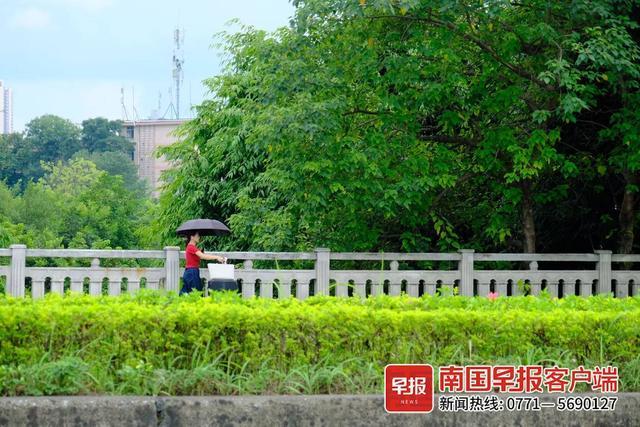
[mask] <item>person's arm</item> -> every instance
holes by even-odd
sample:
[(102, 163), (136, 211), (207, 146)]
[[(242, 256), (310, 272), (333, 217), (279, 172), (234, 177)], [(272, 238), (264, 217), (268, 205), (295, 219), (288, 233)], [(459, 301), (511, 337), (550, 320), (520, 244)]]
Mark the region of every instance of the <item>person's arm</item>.
[(226, 260), (224, 257), (213, 255), (206, 254), (199, 250), (195, 253), (200, 259), (205, 260), (217, 261), (223, 264)]

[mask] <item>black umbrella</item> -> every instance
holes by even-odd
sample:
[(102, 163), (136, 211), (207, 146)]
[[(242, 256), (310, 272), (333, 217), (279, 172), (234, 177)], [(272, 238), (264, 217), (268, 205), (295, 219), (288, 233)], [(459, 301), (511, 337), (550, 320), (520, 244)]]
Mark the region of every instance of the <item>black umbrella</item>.
[(230, 234), (230, 229), (224, 224), (218, 220), (206, 219), (194, 219), (185, 222), (176, 230), (177, 236), (185, 236), (187, 237), (192, 234), (198, 233), (202, 236), (218, 236)]

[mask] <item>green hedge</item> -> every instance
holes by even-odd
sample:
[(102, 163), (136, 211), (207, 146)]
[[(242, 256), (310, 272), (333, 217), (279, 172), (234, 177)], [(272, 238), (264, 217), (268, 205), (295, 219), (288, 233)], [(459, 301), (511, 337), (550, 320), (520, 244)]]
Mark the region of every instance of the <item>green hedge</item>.
[[(431, 363), (435, 365), (479, 363), (530, 363), (558, 364), (569, 367), (580, 365), (613, 364), (620, 367), (623, 389), (640, 390), (640, 298), (617, 299), (604, 297), (553, 299), (549, 297), (509, 297), (491, 301), (485, 298), (443, 297), (375, 297), (363, 302), (355, 298), (315, 297), (303, 302), (292, 299), (283, 301), (259, 299), (243, 300), (234, 295), (217, 294), (210, 298), (166, 296), (144, 291), (137, 296), (103, 297), (53, 295), (36, 302), (26, 299), (0, 298), (0, 394), (25, 394), (88, 393), (93, 392), (178, 393), (304, 392), (314, 388), (295, 381), (287, 385), (269, 383), (269, 378), (305, 370), (310, 377), (317, 371), (336, 369), (334, 383), (355, 378), (364, 384), (339, 386), (337, 392), (379, 392), (382, 368), (388, 363)], [(202, 385), (211, 366), (227, 378)], [(42, 376), (40, 386), (29, 384), (29, 376)], [(234, 383), (243, 379), (248, 384), (244, 389), (234, 388)], [(186, 380), (199, 369), (204, 370), (197, 379)], [(330, 385), (312, 391), (333, 391)], [(177, 373), (183, 376), (179, 380), (168, 378)], [(251, 386), (259, 378), (266, 383)], [(75, 378), (69, 385), (67, 376)]]

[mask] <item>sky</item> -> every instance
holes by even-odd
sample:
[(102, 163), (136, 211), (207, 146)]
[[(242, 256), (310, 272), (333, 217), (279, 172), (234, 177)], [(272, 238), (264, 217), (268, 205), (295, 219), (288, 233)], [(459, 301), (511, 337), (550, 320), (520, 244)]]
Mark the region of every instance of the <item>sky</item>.
[(197, 105), (207, 93), (201, 81), (220, 73), (220, 52), (213, 48), (214, 35), (222, 31), (237, 31), (238, 27), (228, 22), (236, 18), (243, 24), (271, 31), (286, 25), (295, 10), (288, 0), (48, 0), (0, 0), (0, 80), (13, 90), (14, 114), (14, 130), (21, 131), (29, 120), (44, 114), (55, 114), (78, 123), (87, 118), (100, 116), (115, 119), (122, 119), (121, 89), (124, 88), (127, 112), (131, 117), (134, 104), (139, 118), (148, 118), (161, 102), (161, 116), (169, 106), (172, 83), (173, 32), (176, 27), (184, 29), (184, 79), (181, 92), (181, 116), (191, 117), (190, 105)]

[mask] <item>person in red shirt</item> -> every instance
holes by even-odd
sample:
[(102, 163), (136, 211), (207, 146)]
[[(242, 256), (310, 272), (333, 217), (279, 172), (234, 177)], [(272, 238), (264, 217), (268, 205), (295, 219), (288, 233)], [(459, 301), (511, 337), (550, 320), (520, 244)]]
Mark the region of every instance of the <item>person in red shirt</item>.
[(226, 263), (226, 258), (215, 255), (206, 254), (197, 247), (200, 240), (200, 236), (198, 232), (189, 237), (185, 252), (186, 262), (183, 278), (183, 286), (180, 292), (180, 295), (190, 292), (194, 289), (201, 291), (203, 290), (202, 283), (199, 272), (200, 260), (206, 260), (217, 261), (221, 263)]

